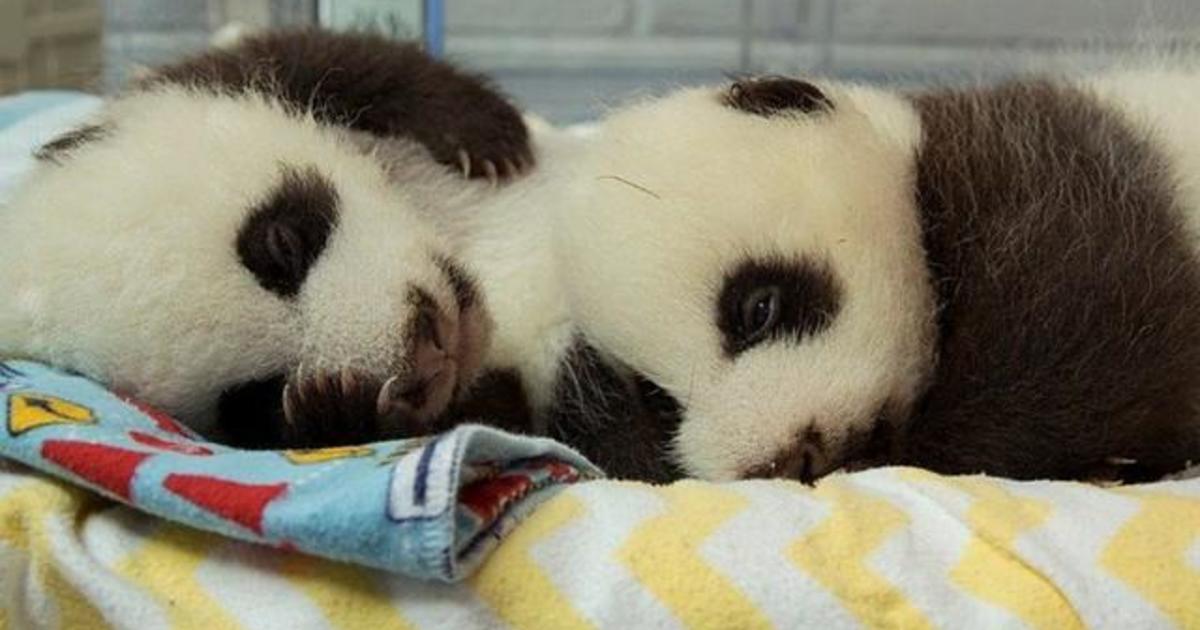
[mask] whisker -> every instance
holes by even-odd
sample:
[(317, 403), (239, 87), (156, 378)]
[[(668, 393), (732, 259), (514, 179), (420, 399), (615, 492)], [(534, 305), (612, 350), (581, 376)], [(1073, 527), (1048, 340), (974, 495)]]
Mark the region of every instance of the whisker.
[(612, 180), (624, 184), (656, 199), (661, 200), (661, 196), (648, 188), (616, 175), (603, 175), (596, 178), (598, 180)]

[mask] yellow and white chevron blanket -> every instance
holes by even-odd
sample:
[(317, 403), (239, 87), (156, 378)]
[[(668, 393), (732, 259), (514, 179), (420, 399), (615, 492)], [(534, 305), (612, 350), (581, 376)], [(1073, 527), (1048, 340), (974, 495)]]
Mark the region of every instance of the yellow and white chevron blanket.
[(422, 582), (235, 541), (171, 524), (8, 464), (0, 463), (0, 628), (456, 628), (842, 628), (863, 627), (1200, 628), (1200, 478), (1112, 489), (1060, 482), (1012, 482), (980, 477), (943, 477), (915, 469), (891, 468), (830, 477), (814, 488), (787, 481), (750, 481), (725, 484), (682, 482), (663, 487), (612, 481), (587, 482), (561, 492), (512, 532), (471, 579), (455, 585)]

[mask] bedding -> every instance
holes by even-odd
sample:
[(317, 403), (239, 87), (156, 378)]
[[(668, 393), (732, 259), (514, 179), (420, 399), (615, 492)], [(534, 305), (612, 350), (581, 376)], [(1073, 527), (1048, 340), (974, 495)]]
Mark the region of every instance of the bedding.
[(787, 481), (753, 481), (724, 484), (683, 482), (662, 488), (605, 479), (574, 485), (555, 495), (516, 527), (469, 578), (454, 584), (435, 583), (256, 545), (174, 524), (9, 463), (0, 472), (0, 627), (239, 628), (590, 628), (942, 627), (1123, 628), (1200, 628), (1200, 479), (1110, 489), (1060, 482), (1017, 483), (979, 477), (944, 478), (914, 469), (881, 469), (826, 478), (814, 488)]
[[(1112, 488), (1060, 482), (1015, 482), (984, 477), (945, 477), (914, 469), (889, 468), (829, 476), (813, 487), (780, 480), (718, 484), (687, 481), (660, 487), (612, 480), (559, 477), (531, 502), (497, 527), (467, 524), (466, 547), (480, 550), (447, 574), (396, 561), (373, 543), (379, 529), (350, 514), (354, 483), (330, 483), (325, 491), (348, 501), (305, 508), (313, 522), (341, 520), (350, 527), (325, 537), (284, 536), (267, 506), (256, 521), (239, 510), (205, 510), (180, 495), (154, 495), (170, 473), (163, 469), (120, 472), (122, 458), (106, 459), (85, 448), (66, 458), (45, 457), (47, 440), (93, 444), (100, 426), (110, 427), (126, 451), (206, 459), (222, 449), (198, 442), (164, 418), (72, 376), (41, 371), (35, 364), (10, 361), (3, 377), (0, 476), (0, 627), (234, 628), (463, 628), (1050, 627), (1200, 627), (1200, 478)], [(93, 103), (81, 97), (67, 110), (14, 111), (11, 101), (0, 100), (0, 139), (7, 175), (0, 188), (20, 175), (28, 150), (85, 113)], [(486, 432), (486, 444), (519, 444), (516, 460), (549, 454), (585, 477), (595, 472), (564, 449)], [(369, 460), (389, 483), (402, 467), (419, 461), (429, 443), (410, 444), (398, 457)], [(222, 474), (267, 475), (286, 470), (279, 454), (258, 454), (274, 458), (267, 468), (244, 466)], [(463, 503), (463, 477), (441, 481), (450, 505)], [(442, 440), (473, 440), (472, 427)], [(457, 513), (440, 527), (460, 527)]]

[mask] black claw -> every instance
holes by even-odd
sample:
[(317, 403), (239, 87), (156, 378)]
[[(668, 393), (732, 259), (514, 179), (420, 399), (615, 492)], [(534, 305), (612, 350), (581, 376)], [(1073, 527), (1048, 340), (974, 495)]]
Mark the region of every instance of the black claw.
[(359, 372), (335, 371), (296, 376), (281, 393), (286, 399), (283, 406), (287, 411), (281, 422), (282, 446), (288, 448), (315, 448), (361, 444), (390, 439), (401, 439), (428, 435), (438, 430), (433, 423), (420, 419), (410, 410), (401, 405), (380, 410), (378, 400), (385, 381), (371, 375)]

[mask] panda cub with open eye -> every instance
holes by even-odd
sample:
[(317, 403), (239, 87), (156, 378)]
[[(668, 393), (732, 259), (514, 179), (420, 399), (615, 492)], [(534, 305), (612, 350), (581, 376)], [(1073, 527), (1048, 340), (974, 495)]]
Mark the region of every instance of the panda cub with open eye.
[[(652, 432), (634, 426), (631, 439), (611, 438), (592, 456), (602, 459), (625, 448), (648, 452), (641, 439), (652, 434), (674, 471), (717, 480), (774, 475), (811, 480), (837, 469), (894, 463), (917, 465), (948, 473), (986, 473), (1021, 478), (1153, 478), (1200, 460), (1200, 277), (1194, 232), (1200, 212), (1200, 128), (1187, 104), (1200, 98), (1200, 73), (1183, 70), (1141, 70), (1082, 81), (1028, 79), (971, 89), (900, 93), (854, 85), (773, 77), (736, 82), (732, 87), (691, 89), (619, 111), (603, 123), (577, 174), (571, 200), (555, 213), (555, 259), (575, 335), (625, 382), (672, 405), (641, 405), (640, 424), (660, 422)], [(673, 471), (646, 465), (630, 469), (670, 477)]]
[[(420, 206), (423, 198), (453, 199), (481, 185), (462, 181), (458, 169), (473, 177), (508, 178), (533, 163), (521, 115), (484, 81), (424, 56), (413, 47), (372, 36), (305, 31), (266, 34), (162, 68), (104, 106), (94, 120), (43, 147), (39, 166), (3, 210), (0, 287), (8, 298), (0, 309), (0, 356), (34, 358), (93, 377), (245, 447), (306, 446), (362, 441), (418, 431), (442, 413), (474, 381), (490, 336), (491, 322), (474, 278)], [(413, 196), (394, 180), (388, 165), (396, 160), (422, 164), (423, 197)]]

